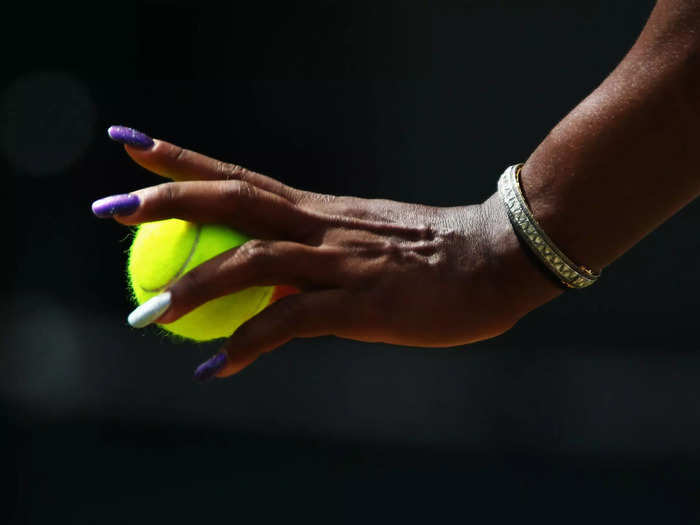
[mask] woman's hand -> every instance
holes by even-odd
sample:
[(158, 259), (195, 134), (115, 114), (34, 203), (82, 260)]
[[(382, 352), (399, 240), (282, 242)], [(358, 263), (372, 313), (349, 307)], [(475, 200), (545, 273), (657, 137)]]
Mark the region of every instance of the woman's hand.
[(134, 191), (127, 214), (112, 215), (122, 224), (131, 225), (174, 217), (194, 222), (226, 224), (255, 238), (239, 247), (229, 250), (188, 272), (170, 287), (171, 304), (157, 322), (169, 324), (207, 301), (252, 286), (289, 284), (301, 292), (281, 298), (238, 328), (219, 353), (198, 369), (198, 376), (228, 376), (241, 370), (261, 355), (296, 337), (335, 336), (357, 340), (427, 347), (446, 347), (483, 340), (504, 333), (523, 315), (562, 292), (521, 248), (496, 193), (481, 205), (442, 208), (383, 200), (333, 196), (298, 190), (268, 177), (159, 140), (148, 141), (127, 128), (112, 127), (109, 135), (121, 142), (134, 161), (153, 172), (175, 181)]

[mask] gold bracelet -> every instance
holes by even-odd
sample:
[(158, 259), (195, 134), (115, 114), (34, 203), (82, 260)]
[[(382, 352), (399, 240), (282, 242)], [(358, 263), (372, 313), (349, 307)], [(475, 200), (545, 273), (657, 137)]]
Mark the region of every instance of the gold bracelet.
[(498, 185), (498, 190), (507, 210), (509, 218), (517, 234), (525, 241), (538, 257), (556, 276), (566, 287), (578, 289), (592, 285), (599, 277), (601, 273), (595, 273), (587, 267), (573, 263), (552, 241), (541, 228), (528, 208), (522, 193), (520, 185), (520, 173), (523, 163), (508, 167), (499, 178)]

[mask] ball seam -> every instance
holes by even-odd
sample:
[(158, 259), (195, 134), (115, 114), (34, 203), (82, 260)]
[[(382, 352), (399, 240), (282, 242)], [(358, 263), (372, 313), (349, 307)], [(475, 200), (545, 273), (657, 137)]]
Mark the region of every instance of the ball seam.
[(169, 286), (182, 276), (185, 270), (193, 257), (197, 247), (202, 229), (202, 225), (196, 224), (195, 238), (190, 251), (186, 259), (180, 268), (170, 280), (163, 285), (159, 287), (151, 289), (150, 288), (146, 288), (139, 284), (139, 286), (144, 292), (151, 293), (160, 292)]

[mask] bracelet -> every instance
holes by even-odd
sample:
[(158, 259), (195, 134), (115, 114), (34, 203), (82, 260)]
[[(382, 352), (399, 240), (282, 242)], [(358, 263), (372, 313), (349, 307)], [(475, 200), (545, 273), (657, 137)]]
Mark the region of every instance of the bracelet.
[(587, 267), (573, 263), (552, 241), (542, 229), (533, 216), (526, 203), (520, 187), (520, 173), (523, 163), (508, 167), (499, 178), (498, 185), (498, 190), (507, 210), (508, 215), (515, 231), (529, 246), (537, 256), (556, 276), (566, 287), (579, 289), (592, 285), (599, 277), (601, 273), (595, 273)]

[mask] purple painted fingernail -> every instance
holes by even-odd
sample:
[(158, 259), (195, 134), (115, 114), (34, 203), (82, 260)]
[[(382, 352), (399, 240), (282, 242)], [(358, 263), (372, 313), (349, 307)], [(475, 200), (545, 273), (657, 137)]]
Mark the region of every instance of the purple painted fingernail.
[(223, 368), (227, 360), (227, 355), (222, 352), (215, 355), (197, 367), (194, 373), (194, 379), (199, 382), (205, 382), (213, 378), (216, 373)]
[(113, 125), (108, 128), (107, 132), (109, 137), (113, 140), (120, 143), (130, 145), (142, 149), (150, 149), (154, 144), (153, 139), (147, 135), (135, 129), (119, 125)]
[(134, 212), (140, 206), (140, 200), (136, 195), (126, 194), (120, 194), (102, 198), (92, 203), (92, 211), (97, 217), (104, 218), (108, 218), (115, 215), (128, 215)]

